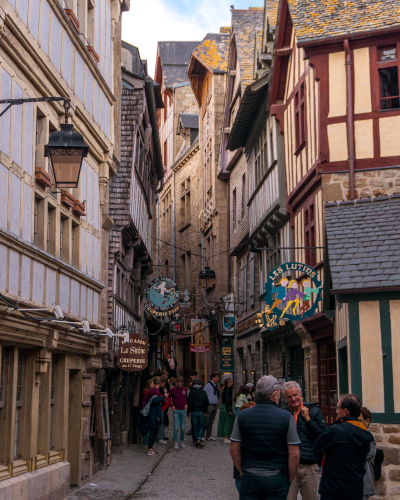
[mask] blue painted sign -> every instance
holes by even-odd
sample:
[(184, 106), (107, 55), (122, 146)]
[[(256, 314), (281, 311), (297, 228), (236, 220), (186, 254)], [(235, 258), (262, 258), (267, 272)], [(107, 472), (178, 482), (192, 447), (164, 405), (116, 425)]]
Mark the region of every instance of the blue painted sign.
[[(290, 262), (276, 267), (268, 276), (265, 285), (266, 297), (265, 295), (266, 306), (264, 312), (258, 314), (258, 324), (269, 330), (273, 330), (284, 325), (289, 321), (299, 321), (314, 315), (321, 299), (322, 288), (316, 271), (312, 268), (304, 264), (296, 262)], [(292, 275), (297, 271), (303, 275), (300, 281), (283, 276), (283, 274)]]

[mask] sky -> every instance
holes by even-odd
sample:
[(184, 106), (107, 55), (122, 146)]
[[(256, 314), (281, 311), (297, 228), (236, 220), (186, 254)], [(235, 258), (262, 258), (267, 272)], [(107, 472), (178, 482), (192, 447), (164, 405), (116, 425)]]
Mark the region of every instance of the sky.
[(154, 77), (154, 71), (158, 41), (201, 41), (208, 32), (218, 33), (221, 26), (231, 26), (231, 17), (230, 6), (234, 5), (235, 9), (247, 9), (251, 7), (260, 7), (264, 6), (264, 0), (131, 0), (129, 12), (123, 13), (122, 24), (122, 39), (127, 42), (139, 48), (141, 58), (148, 60), (148, 72), (150, 76)]

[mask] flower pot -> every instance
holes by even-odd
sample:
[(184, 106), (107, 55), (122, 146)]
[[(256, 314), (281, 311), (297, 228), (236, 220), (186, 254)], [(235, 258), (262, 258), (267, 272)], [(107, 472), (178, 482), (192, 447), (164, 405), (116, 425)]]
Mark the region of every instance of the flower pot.
[(75, 199), (74, 204), (73, 211), (79, 215), (81, 216), (85, 216), (86, 215), (85, 210), (85, 205), (79, 201)]
[(35, 179), (37, 183), (44, 187), (52, 187), (52, 183), (50, 175), (44, 170), (41, 168), (36, 167), (38, 168), (35, 168)]
[(92, 58), (96, 64), (97, 66), (99, 63), (99, 57), (97, 53), (94, 48), (95, 47), (89, 46), (87, 46), (87, 49)]
[(62, 190), (61, 197), (61, 202), (68, 206), (74, 209), (75, 199), (70, 193), (65, 190)]
[(65, 9), (65, 12), (71, 23), (79, 35), (80, 31), (80, 24), (78, 19), (75, 15), (72, 9)]

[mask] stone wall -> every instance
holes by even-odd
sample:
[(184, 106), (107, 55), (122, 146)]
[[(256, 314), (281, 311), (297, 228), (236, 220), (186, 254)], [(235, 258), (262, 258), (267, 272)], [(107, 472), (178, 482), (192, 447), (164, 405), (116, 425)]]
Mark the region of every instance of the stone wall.
[(199, 114), (199, 110), (197, 101), (190, 84), (186, 86), (179, 87), (174, 90), (174, 128), (173, 132), (175, 136), (174, 141), (174, 157), (174, 162), (184, 142), (184, 138), (181, 136), (176, 134), (178, 123), (180, 113)]
[[(388, 168), (382, 169), (359, 171), (355, 171), (355, 199), (371, 197), (391, 195), (400, 192), (400, 168)], [(345, 173), (325, 173), (321, 174), (322, 181), (323, 197), (323, 202), (334, 201), (350, 200), (349, 183), (349, 176), (347, 172)]]
[(376, 496), (370, 498), (375, 499), (395, 499), (400, 498), (400, 424), (387, 424), (371, 423), (370, 429), (376, 439), (377, 447), (383, 450), (384, 454), (384, 461), (382, 465), (382, 476), (380, 480), (375, 483)]

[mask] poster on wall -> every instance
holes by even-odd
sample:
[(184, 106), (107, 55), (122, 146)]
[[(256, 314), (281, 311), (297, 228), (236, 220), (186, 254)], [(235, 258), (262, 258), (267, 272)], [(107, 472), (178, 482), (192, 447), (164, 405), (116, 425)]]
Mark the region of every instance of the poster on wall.
[(221, 372), (233, 372), (234, 367), (233, 346), (227, 345), (221, 347)]
[(189, 343), (189, 349), (191, 352), (200, 353), (210, 352), (211, 350), (210, 343), (205, 343), (204, 337), (208, 338), (208, 332), (209, 324), (207, 320), (201, 319), (191, 319), (191, 332), (194, 337), (194, 343)]
[[(297, 262), (288, 262), (277, 267), (269, 273), (265, 287), (266, 296), (265, 297), (266, 304), (264, 312), (257, 314), (257, 323), (268, 330), (274, 330), (280, 326), (284, 326), (288, 322), (300, 321), (306, 318), (312, 317), (316, 312), (318, 305), (322, 298), (321, 296), (323, 288), (318, 278), (318, 274), (316, 270), (304, 264)], [(299, 273), (304, 277), (299, 281), (281, 275)]]
[(140, 371), (146, 368), (148, 364), (148, 340), (135, 333), (130, 333), (125, 337), (119, 337), (119, 348), (117, 361), (118, 367), (122, 370), (130, 372)]
[(224, 332), (233, 333), (234, 333), (235, 329), (235, 316), (233, 313), (229, 313), (224, 315), (223, 324), (223, 328)]
[(234, 293), (232, 292), (222, 297), (222, 301), (224, 302), (226, 311), (230, 311), (231, 312), (235, 311), (234, 297)]

